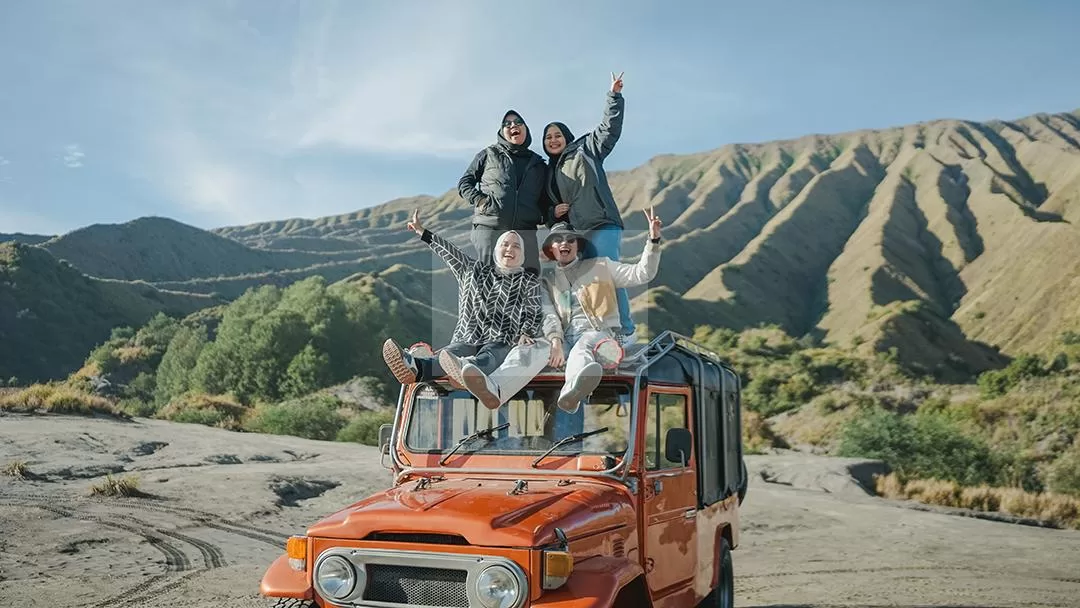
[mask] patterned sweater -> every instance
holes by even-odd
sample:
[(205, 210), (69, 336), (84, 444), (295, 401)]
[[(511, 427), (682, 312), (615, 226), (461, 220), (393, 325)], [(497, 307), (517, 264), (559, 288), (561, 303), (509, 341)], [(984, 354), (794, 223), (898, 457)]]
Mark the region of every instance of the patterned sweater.
[(561, 335), (561, 328), (553, 307), (541, 286), (538, 274), (529, 270), (513, 273), (503, 273), (495, 266), (494, 261), (480, 262), (472, 258), (448, 241), (425, 229), (420, 238), (448, 264), (458, 283), (458, 318), (451, 343), (479, 344), (494, 342), (515, 345), (523, 334), (535, 338), (544, 335)]

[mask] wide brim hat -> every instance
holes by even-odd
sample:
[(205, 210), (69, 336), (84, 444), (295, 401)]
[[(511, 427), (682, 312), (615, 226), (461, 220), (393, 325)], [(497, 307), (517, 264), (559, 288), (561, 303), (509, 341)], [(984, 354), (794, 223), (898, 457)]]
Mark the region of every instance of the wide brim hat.
[(552, 243), (555, 237), (562, 236), (570, 236), (575, 237), (578, 242), (579, 249), (584, 246), (587, 241), (583, 234), (573, 229), (569, 223), (565, 222), (560, 222), (553, 225), (550, 232), (545, 239), (540, 250), (548, 260), (554, 260), (555, 258), (551, 251)]

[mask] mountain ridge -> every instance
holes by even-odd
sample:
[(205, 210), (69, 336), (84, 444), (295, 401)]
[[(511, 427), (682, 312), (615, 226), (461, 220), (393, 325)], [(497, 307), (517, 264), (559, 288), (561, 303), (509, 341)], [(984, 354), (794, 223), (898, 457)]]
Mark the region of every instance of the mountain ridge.
[[(901, 359), (939, 375), (964, 375), (999, 366), (1011, 354), (1048, 348), (1060, 333), (1080, 327), (1080, 241), (1080, 109), (1062, 113), (1040, 113), (1014, 120), (939, 119), (890, 128), (807, 135), (776, 141), (728, 144), (702, 153), (657, 155), (638, 167), (608, 173), (625, 222), (623, 261), (635, 261), (644, 242), (646, 226), (641, 210), (651, 207), (664, 221), (664, 246), (658, 276), (649, 286), (631, 289), (633, 307), (647, 334), (667, 327), (690, 334), (699, 323), (739, 328), (775, 323), (791, 334), (881, 351), (895, 348)], [(390, 285), (399, 281), (412, 302), (428, 301), (441, 317), (455, 313), (443, 264), (404, 227), (413, 209), (420, 208), (425, 224), (469, 252), (470, 207), (450, 188), (444, 194), (403, 197), (351, 213), (313, 218), (296, 218), (203, 230), (179, 224), (139, 247), (106, 249), (91, 233), (61, 235), (39, 245), (83, 271), (109, 267), (117, 278), (144, 280), (158, 288), (234, 299), (250, 287), (268, 284), (283, 286), (318, 273), (330, 281), (355, 280), (357, 273), (385, 276)], [(232, 252), (189, 259), (190, 250), (176, 243), (215, 243), (201, 250)], [(125, 263), (120, 259), (141, 251), (141, 263)]]

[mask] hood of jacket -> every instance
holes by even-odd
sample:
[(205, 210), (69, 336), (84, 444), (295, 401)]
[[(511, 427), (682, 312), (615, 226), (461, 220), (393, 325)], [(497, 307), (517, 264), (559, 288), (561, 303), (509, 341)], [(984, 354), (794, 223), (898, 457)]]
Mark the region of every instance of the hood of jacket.
[[(504, 147), (513, 154), (526, 154), (531, 153), (530, 148), (532, 141), (532, 133), (521, 114), (512, 109), (508, 109), (504, 114), (501, 121), (497, 135), (498, 144)], [(517, 145), (510, 142), (502, 135), (502, 123), (509, 115), (516, 115), (521, 119), (526, 130), (526, 137), (522, 144)]]

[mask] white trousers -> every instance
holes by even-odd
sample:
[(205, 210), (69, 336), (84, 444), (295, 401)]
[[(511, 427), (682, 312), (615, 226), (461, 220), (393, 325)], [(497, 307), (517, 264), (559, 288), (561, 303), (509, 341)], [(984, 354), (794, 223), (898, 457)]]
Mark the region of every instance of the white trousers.
[(541, 371), (547, 366), (551, 347), (550, 342), (544, 339), (536, 339), (533, 345), (516, 345), (511, 349), (502, 363), (489, 377), (492, 382), (498, 386), (500, 403), (505, 403), (522, 389)]
[[(488, 376), (490, 388), (498, 395), (500, 404), (504, 404), (512, 398), (546, 367), (549, 361), (551, 345), (546, 339), (536, 339), (534, 344), (514, 346), (497, 369)], [(542, 407), (522, 402), (513, 404), (509, 412), (512, 428), (522, 435), (543, 434), (543, 414)], [(490, 428), (496, 425), (498, 411), (479, 406), (476, 412), (476, 428)]]
[(610, 332), (594, 331), (585, 331), (576, 338), (569, 336), (571, 348), (566, 357), (565, 372), (565, 380), (563, 390), (564, 394), (568, 391), (568, 387), (573, 386), (576, 380), (586, 366), (596, 360), (593, 350), (600, 341), (611, 336)]

